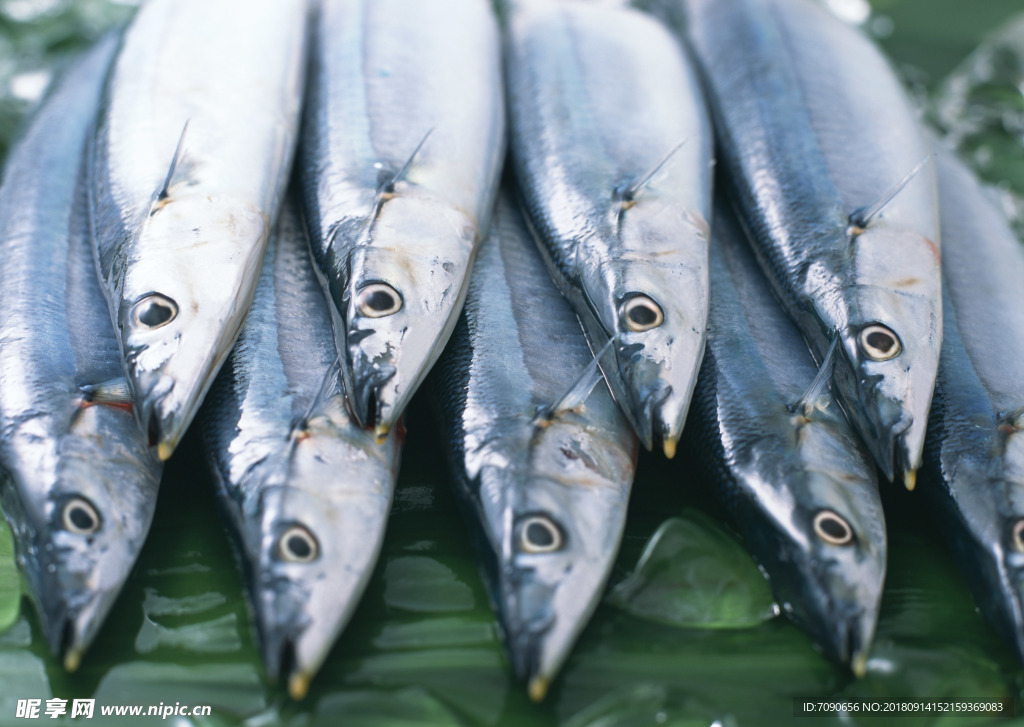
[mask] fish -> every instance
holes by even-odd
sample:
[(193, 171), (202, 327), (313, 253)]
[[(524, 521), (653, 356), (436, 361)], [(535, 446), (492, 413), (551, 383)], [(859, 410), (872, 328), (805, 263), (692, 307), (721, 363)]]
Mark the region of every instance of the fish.
[(48, 644), (68, 672), (75, 671), (115, 602), (141, 550), (153, 518), (162, 468), (134, 421), (115, 335), (93, 264), (83, 155), (100, 102), (104, 80), (117, 46), (117, 38), (109, 35), (70, 67), (40, 106), (7, 160), (0, 198), (0, 384), (0, 501), (14, 536), (16, 560)]
[(485, 581), (515, 673), (526, 682), (531, 699), (541, 701), (600, 600), (621, 541), (638, 448), (637, 439), (603, 383), (578, 320), (549, 277), (510, 190), (499, 197), (488, 238), (483, 242), (471, 278), (464, 310), (450, 342), (435, 369), (431, 388), (445, 435), (456, 498), (475, 539)]
[(942, 150), (936, 155), (944, 242), (944, 338), (924, 458), (921, 489), (984, 616), (1024, 660), (1024, 432), (1024, 295), (1020, 289), (1024, 274), (1024, 247), (1014, 234), (1004, 212), (954, 152)]
[(540, 242), (549, 271), (577, 312), (595, 351), (614, 340), (612, 354), (602, 359), (602, 369), (614, 395), (647, 450), (658, 444), (671, 459), (682, 429), (704, 347), (709, 296), (707, 263), (712, 185), (713, 133), (696, 72), (677, 40), (659, 21), (623, 4), (515, 0), (507, 3), (506, 44), (510, 131), (510, 156), (533, 230)]
[(305, 0), (284, 3), (273, 0), (152, 0), (142, 5), (127, 29), (107, 85), (103, 107), (90, 148), (90, 204), (96, 262), (119, 341), (138, 421), (163, 461), (173, 454), (237, 335), (252, 298), (266, 243), (284, 193), (297, 140), (303, 87), (307, 14)]
[(715, 234), (710, 253), (712, 295), (707, 347), (683, 441), (688, 460), (697, 464), (734, 519), (746, 546), (767, 574), (775, 597), (788, 617), (804, 629), (825, 654), (863, 677), (877, 622), (886, 569), (887, 539), (876, 473), (871, 455), (849, 424), (796, 327), (776, 301), (726, 201), (716, 205)]
[(931, 151), (906, 94), (886, 59), (866, 37), (809, 0), (685, 0), (674, 9), (685, 14), (685, 35), (702, 70), (723, 161), (725, 184), (776, 294), (799, 327), (821, 365), (828, 359), (839, 399), (889, 481), (899, 475), (910, 490), (916, 482), (941, 344), (942, 325), (939, 222), (934, 164), (930, 162)]
[(449, 338), (464, 300), (468, 276), (492, 207), (504, 157), (505, 140), (500, 35), (488, 0), (452, 0), (441, 4), (419, 0), (323, 0), (314, 27), (307, 98), (297, 167), (305, 218), (322, 283), (330, 300), (341, 370), (352, 411), (359, 422), (383, 438), (399, 418)]
[(297, 201), (288, 200), (268, 249), (252, 307), (231, 355), (215, 381), (200, 414), (203, 440), (221, 509), (232, 532), (247, 579), (248, 598), (267, 673), (273, 679), (283, 679), (292, 698), (303, 699), (311, 681), (358, 604), (380, 553), (397, 476), (404, 431), (398, 426), (381, 446), (372, 431), (361, 428), (348, 414), (338, 371), (338, 360), (328, 306), (313, 266)]

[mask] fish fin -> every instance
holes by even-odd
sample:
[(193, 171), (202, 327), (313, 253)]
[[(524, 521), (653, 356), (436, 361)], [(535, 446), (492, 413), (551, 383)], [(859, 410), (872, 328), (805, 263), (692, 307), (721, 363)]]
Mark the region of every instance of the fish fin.
[(814, 379), (801, 397), (788, 407), (791, 413), (800, 413), (807, 418), (812, 412), (816, 402), (828, 386), (832, 375), (833, 361), (839, 338), (838, 333), (833, 339), (826, 355)]
[(1018, 409), (999, 413), (997, 418), (1001, 425), (1006, 428), (1012, 430), (1020, 430), (1024, 431), (1024, 405)]
[(621, 208), (625, 209), (632, 205), (641, 189), (649, 183), (649, 182), (688, 141), (688, 137), (682, 140), (678, 143), (653, 166), (647, 173), (631, 184), (619, 187), (614, 190), (615, 199), (619, 202)]
[(394, 193), (395, 185), (404, 178), (411, 166), (415, 158), (433, 132), (435, 127), (430, 127), (411, 153), (402, 167), (386, 182), (382, 184), (378, 192), (378, 205)]
[(149, 212), (150, 216), (160, 208), (162, 202), (166, 200), (168, 196), (170, 186), (183, 151), (183, 146), (190, 119), (185, 122), (181, 133), (165, 179), (163, 184), (154, 197)]
[(127, 379), (123, 377), (96, 384), (88, 384), (78, 387), (81, 395), (79, 408), (86, 408), (97, 405), (102, 405), (129, 410), (133, 410), (134, 400)]
[(328, 398), (340, 385), (340, 354), (334, 360), (322, 379), (316, 393), (307, 406), (303, 414), (292, 422), (288, 435), (289, 440), (293, 442), (303, 437), (308, 428), (309, 422), (316, 412), (321, 408)]
[(595, 387), (603, 379), (603, 373), (600, 367), (600, 360), (612, 347), (618, 336), (613, 336), (595, 355), (591, 361), (583, 368), (575, 380), (561, 397), (550, 405), (539, 407), (532, 422), (537, 426), (545, 426), (549, 423), (560, 413), (580, 409)]
[(909, 184), (932, 158), (935, 153), (930, 153), (902, 179), (885, 193), (875, 204), (859, 208), (852, 213), (849, 218), (851, 237), (855, 237), (863, 232), (877, 215)]

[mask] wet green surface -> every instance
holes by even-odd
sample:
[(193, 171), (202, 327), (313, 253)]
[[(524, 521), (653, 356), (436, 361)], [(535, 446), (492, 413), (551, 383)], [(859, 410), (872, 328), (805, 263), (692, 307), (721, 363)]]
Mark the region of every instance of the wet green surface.
[[(153, 529), (133, 576), (78, 673), (67, 676), (47, 651), (28, 601), (10, 627), (0, 632), (0, 725), (32, 723), (14, 718), (18, 698), (95, 698), (99, 705), (210, 704), (213, 716), (173, 722), (183, 725), (556, 725), (583, 726), (654, 725), (892, 724), (909, 726), (1011, 723), (1006, 719), (930, 713), (901, 717), (794, 717), (794, 700), (886, 700), (1024, 701), (1024, 670), (979, 615), (945, 549), (944, 539), (925, 518), (918, 498), (895, 487), (884, 488), (891, 560), (876, 641), (865, 679), (857, 680), (824, 659), (801, 632), (782, 617), (764, 619), (770, 604), (759, 572), (737, 547), (729, 524), (685, 462), (642, 456), (626, 531), (612, 585), (616, 605), (602, 604), (544, 704), (534, 706), (511, 676), (465, 531), (456, 511), (430, 412), (421, 397), (408, 417), (409, 442), (382, 557), (351, 624), (336, 646), (304, 702), (295, 704), (265, 678), (251, 637), (239, 570), (217, 514), (194, 438), (188, 439), (168, 468)], [(129, 9), (98, 0), (0, 1), (0, 135), (5, 141), (41, 78), (40, 73)], [(920, 92), (937, 90), (943, 77), (994, 27), (1020, 6), (1019, 0), (879, 0), (872, 26)], [(1024, 146), (1002, 125), (978, 133), (1016, 154), (1009, 170), (1024, 175)], [(11, 556), (0, 531), (0, 627), (11, 606)], [(669, 525), (641, 577), (626, 581), (654, 533), (673, 515), (684, 519)], [(97, 718), (89, 724), (156, 724), (159, 719)], [(666, 551), (687, 553), (694, 563), (687, 568), (660, 556)], [(10, 19), (31, 17), (33, 7), (49, 7), (35, 25)], [(669, 582), (686, 583), (684, 595), (662, 587)], [(1019, 104), (1008, 90), (998, 98)]]

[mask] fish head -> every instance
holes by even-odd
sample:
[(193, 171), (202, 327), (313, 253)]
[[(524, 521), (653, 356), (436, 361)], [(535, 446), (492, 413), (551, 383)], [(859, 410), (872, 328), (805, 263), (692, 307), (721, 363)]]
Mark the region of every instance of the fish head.
[(708, 243), (710, 231), (707, 221), (670, 206), (642, 199), (621, 216), (619, 236), (620, 248), (613, 259), (604, 262), (590, 261), (584, 264), (584, 282), (592, 297), (588, 304), (596, 320), (587, 327), (592, 342), (603, 342), (614, 336), (614, 354), (602, 356), (602, 367), (623, 410), (647, 450), (660, 443), (668, 457), (673, 456), (682, 430), (704, 350), (709, 299)]
[(776, 459), (774, 472), (766, 476), (773, 484), (762, 483), (760, 490), (767, 494), (749, 505), (756, 510), (755, 527), (745, 529), (755, 542), (754, 549), (768, 573), (774, 593), (787, 615), (804, 629), (832, 660), (849, 665), (856, 675), (863, 675), (876, 624), (885, 575), (887, 547), (884, 519), (873, 467), (864, 454), (859, 453), (853, 437), (814, 420), (798, 428), (798, 455)]
[(345, 340), (339, 340), (339, 350), (343, 351), (343, 374), (354, 414), (363, 427), (374, 428), (381, 438), (391, 429), (445, 345), (453, 329), (464, 300), (469, 271), (477, 247), (478, 231), (475, 221), (466, 213), (430, 199), (399, 196), (384, 202), (370, 232), (369, 243), (356, 248), (349, 257), (350, 283), (342, 301), (335, 300), (338, 311), (346, 311)]
[[(130, 413), (95, 405), (79, 411), (72, 426), (76, 436), (65, 437), (60, 443), (60, 456), (24, 457), (25, 467), (14, 467), (11, 476), (22, 481), (16, 486), (3, 485), (4, 509), (11, 521), (18, 561), (30, 595), (37, 608), (45, 638), (68, 672), (76, 670), (86, 649), (94, 640), (129, 575), (142, 548), (154, 514), (162, 466), (139, 438)], [(26, 499), (28, 492), (45, 493)]]
[(492, 500), (494, 510), (486, 515), (498, 561), (491, 592), (499, 613), (507, 647), (517, 676), (527, 682), (531, 699), (541, 700), (598, 603), (616, 556), (624, 525), (635, 457), (635, 439), (631, 447), (602, 445), (586, 431), (555, 422), (539, 432), (532, 445), (529, 467), (487, 466), (480, 472), (482, 492), (504, 494)]
[(283, 460), (269, 464), (259, 475), (254, 513), (245, 513), (245, 538), (251, 561), (249, 590), (265, 668), (271, 679), (285, 681), (291, 697), (301, 699), (357, 605), (379, 555), (394, 487), (398, 450), (394, 435), (383, 445), (377, 445), (371, 433), (347, 426), (348, 438), (324, 422), (310, 421), (310, 428), (302, 433)]
[(117, 326), (129, 382), (133, 393), (137, 420), (163, 461), (169, 458), (187, 429), (216, 374), (231, 349), (250, 306), (261, 266), (269, 229), (266, 215), (252, 206), (229, 198), (178, 196), (172, 186), (172, 197), (160, 207), (159, 201), (140, 231), (137, 248), (147, 251), (125, 267), (119, 291)]
[(942, 338), (941, 278), (938, 247), (920, 234), (882, 227), (870, 227), (854, 238), (854, 284), (843, 288), (849, 316), (840, 333), (841, 356), (837, 357), (834, 379), (851, 419), (888, 479), (901, 475), (911, 490), (921, 458)]

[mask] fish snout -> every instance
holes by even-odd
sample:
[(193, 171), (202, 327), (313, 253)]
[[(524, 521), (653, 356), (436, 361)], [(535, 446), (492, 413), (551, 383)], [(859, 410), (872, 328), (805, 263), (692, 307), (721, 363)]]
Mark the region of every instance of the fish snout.
[[(887, 479), (892, 481), (899, 467), (916, 469), (920, 462), (920, 449), (913, 458), (909, 447), (919, 438), (923, 442), (925, 420), (914, 429), (914, 417), (903, 405), (901, 401), (892, 397), (885, 388), (885, 378), (882, 374), (864, 372), (865, 365), (857, 360), (855, 353), (852, 361), (847, 356), (837, 357), (833, 376), (840, 398), (845, 402), (852, 423)], [(904, 434), (912, 430), (913, 443), (904, 439)]]

